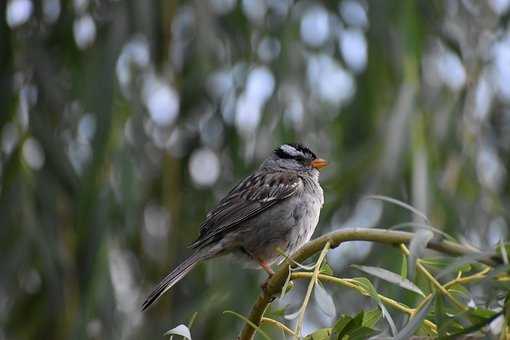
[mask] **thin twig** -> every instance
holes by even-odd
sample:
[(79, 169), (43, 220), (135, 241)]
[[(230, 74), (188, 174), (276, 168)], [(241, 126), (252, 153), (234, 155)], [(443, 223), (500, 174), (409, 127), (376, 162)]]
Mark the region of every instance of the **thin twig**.
[(456, 284), (465, 284), (475, 282), (478, 280), (484, 279), (486, 276), (492, 269), (491, 267), (486, 267), (486, 268), (479, 272), (469, 276), (462, 277), (460, 271), (458, 276), (453, 280), (445, 284), (444, 287), (447, 289)]

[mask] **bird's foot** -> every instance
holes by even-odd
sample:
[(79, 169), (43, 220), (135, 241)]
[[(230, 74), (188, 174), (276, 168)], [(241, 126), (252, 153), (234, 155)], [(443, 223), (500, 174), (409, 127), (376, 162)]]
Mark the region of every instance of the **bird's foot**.
[(259, 262), (261, 266), (266, 272), (268, 275), (267, 279), (265, 281), (261, 286), (262, 289), (265, 295), (268, 296), (270, 295), (268, 291), (268, 285), (271, 278), (273, 277), (274, 273), (274, 272), (268, 263), (264, 261), (260, 260), (259, 261)]
[(274, 272), (271, 267), (266, 261), (259, 259), (257, 259), (261, 267), (265, 270), (269, 277), (270, 279), (274, 274)]

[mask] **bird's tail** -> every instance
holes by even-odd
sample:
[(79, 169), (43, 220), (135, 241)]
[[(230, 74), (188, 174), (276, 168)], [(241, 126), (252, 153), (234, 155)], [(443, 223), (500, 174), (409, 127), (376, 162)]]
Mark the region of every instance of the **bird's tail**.
[(153, 290), (143, 303), (142, 307), (142, 311), (144, 311), (154, 303), (168, 290), (190, 272), (197, 263), (207, 258), (202, 251), (199, 250), (196, 252), (179, 265), (160, 282)]

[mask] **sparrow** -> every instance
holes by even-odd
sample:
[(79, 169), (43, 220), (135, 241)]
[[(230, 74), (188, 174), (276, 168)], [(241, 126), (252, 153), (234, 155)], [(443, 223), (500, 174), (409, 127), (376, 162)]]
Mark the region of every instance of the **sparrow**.
[(144, 311), (153, 304), (167, 291), (185, 276), (200, 262), (223, 255), (232, 254), (246, 262), (259, 266), (270, 275), (274, 274), (270, 266), (285, 254), (291, 254), (310, 239), (318, 223), (321, 209), (324, 201), (322, 189), (319, 182), (319, 170), (328, 164), (326, 160), (319, 158), (306, 146), (294, 142), (277, 147), (257, 170), (237, 184), (206, 216), (205, 221), (201, 224), (199, 237), (190, 246), (194, 251), (191, 255), (166, 276), (153, 290), (142, 305)]

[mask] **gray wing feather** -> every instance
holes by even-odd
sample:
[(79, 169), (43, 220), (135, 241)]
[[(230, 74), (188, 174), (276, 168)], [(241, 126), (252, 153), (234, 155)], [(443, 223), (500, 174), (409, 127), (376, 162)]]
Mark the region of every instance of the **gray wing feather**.
[(235, 187), (219, 202), (218, 206), (209, 212), (206, 217), (200, 228), (200, 236), (190, 247), (197, 248), (207, 245), (220, 238), (227, 232), (231, 230), (243, 222), (257, 215), (280, 201), (284, 200), (294, 195), (303, 184), (301, 179), (298, 175), (280, 172), (272, 172), (274, 173), (254, 174), (246, 178)]

